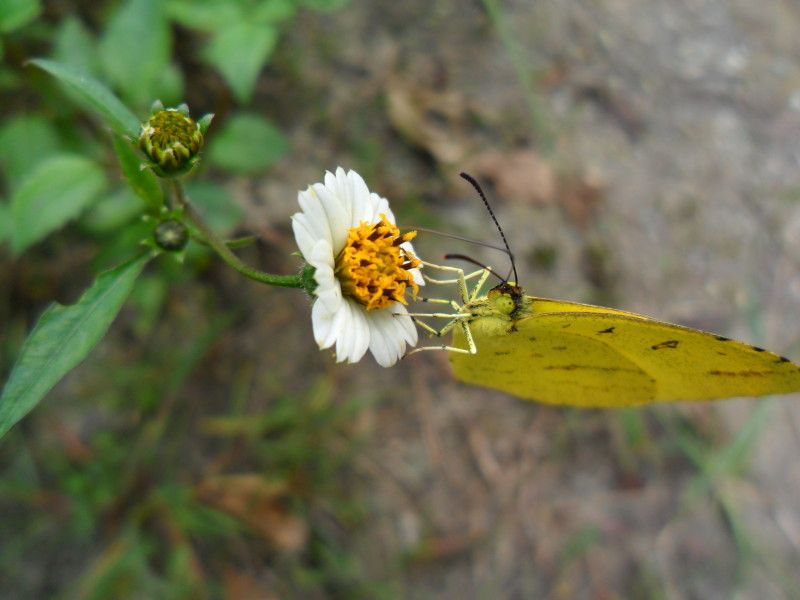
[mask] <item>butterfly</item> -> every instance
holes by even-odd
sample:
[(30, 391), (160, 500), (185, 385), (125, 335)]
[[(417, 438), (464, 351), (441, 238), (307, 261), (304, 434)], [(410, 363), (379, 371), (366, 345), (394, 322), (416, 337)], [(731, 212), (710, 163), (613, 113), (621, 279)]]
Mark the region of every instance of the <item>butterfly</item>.
[[(465, 276), (463, 269), (425, 263), (429, 267), (456, 273), (456, 279), (430, 281), (437, 283), (458, 283), (462, 304), (444, 300), (432, 300), (452, 305), (456, 313), (428, 313), (420, 316), (451, 317), (450, 321), (440, 330), (421, 324), (430, 332), (441, 336), (453, 330), (453, 345), (417, 349), (448, 349), (454, 377), (466, 383), (497, 389), (522, 398), (546, 403), (584, 407), (624, 407), (653, 402), (719, 399), (740, 396), (759, 396), (800, 391), (800, 366), (786, 358), (761, 348), (715, 334), (656, 320), (642, 315), (609, 308), (529, 296), (516, 284), (505, 280), (482, 297), (478, 294), (491, 272), (485, 268)], [(481, 276), (470, 294), (467, 289), (466, 280)], [(461, 174), (474, 185), (486, 203), (483, 192), (473, 178)], [(449, 254), (448, 258), (467, 258)]]

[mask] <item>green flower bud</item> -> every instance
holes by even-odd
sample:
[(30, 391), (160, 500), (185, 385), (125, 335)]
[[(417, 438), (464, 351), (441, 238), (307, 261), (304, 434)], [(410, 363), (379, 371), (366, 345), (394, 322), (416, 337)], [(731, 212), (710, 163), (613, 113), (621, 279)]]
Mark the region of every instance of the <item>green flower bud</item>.
[(188, 232), (186, 227), (181, 221), (174, 219), (168, 219), (161, 222), (156, 228), (154, 234), (154, 238), (157, 246), (166, 251), (175, 252), (182, 250), (186, 245), (188, 241)]
[(207, 129), (211, 114), (202, 118), (202, 126), (189, 117), (187, 105), (165, 109), (159, 101), (153, 105), (153, 113), (147, 122), (142, 124), (139, 143), (141, 149), (150, 160), (157, 174), (166, 177), (182, 174), (190, 169), (198, 159), (198, 154), (203, 144), (203, 133)]

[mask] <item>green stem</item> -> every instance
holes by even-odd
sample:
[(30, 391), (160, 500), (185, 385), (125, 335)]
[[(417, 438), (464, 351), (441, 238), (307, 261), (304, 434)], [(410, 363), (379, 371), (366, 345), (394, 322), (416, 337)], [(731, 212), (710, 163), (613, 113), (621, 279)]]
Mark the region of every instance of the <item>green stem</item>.
[(172, 186), (176, 203), (181, 208), (209, 245), (228, 265), (244, 276), (258, 282), (276, 286), (295, 288), (303, 288), (304, 285), (300, 275), (273, 275), (253, 268), (247, 265), (233, 253), (226, 243), (215, 234), (208, 226), (190, 203), (180, 182), (176, 179), (172, 179)]

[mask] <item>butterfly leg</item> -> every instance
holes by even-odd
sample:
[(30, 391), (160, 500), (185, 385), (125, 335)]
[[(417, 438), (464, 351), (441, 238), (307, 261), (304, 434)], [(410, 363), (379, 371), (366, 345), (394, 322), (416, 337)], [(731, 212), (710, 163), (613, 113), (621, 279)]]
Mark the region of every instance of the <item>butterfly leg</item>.
[[(439, 337), (447, 334), (451, 329), (457, 325), (462, 327), (468, 346), (468, 349), (459, 348), (445, 345), (433, 346), (425, 346), (413, 349), (404, 355), (407, 356), (419, 352), (432, 350), (453, 352), (467, 354), (475, 354), (477, 351), (470, 329), (465, 319), (461, 318), (452, 318), (445, 326), (438, 330), (424, 323), (414, 319), (415, 323), (432, 335)], [(467, 317), (472, 315), (456, 315), (459, 317)]]
[[(434, 264), (423, 261), (423, 265), (427, 267), (451, 273), (455, 273), (456, 279), (447, 279), (439, 280), (424, 276), (427, 281), (434, 284), (448, 284), (457, 283), (462, 303), (468, 303), (470, 296), (466, 282), (469, 279), (480, 276), (484, 273), (488, 273), (487, 269), (481, 269), (466, 275), (462, 268)], [(485, 282), (485, 278), (481, 281)]]

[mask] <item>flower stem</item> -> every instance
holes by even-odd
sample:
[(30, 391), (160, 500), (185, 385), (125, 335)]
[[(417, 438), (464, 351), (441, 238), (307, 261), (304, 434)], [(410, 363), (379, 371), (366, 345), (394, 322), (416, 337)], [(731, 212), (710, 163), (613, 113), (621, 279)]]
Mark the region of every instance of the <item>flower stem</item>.
[(200, 215), (190, 203), (180, 182), (175, 177), (172, 181), (172, 189), (177, 207), (181, 208), (192, 223), (202, 235), (205, 241), (228, 265), (247, 278), (269, 285), (294, 288), (303, 288), (304, 284), (300, 275), (273, 275), (253, 268), (247, 265), (235, 254), (231, 250), (226, 243), (211, 230)]

